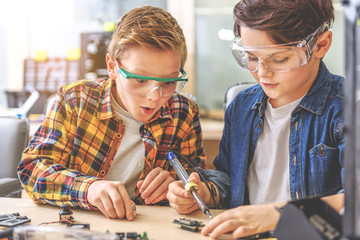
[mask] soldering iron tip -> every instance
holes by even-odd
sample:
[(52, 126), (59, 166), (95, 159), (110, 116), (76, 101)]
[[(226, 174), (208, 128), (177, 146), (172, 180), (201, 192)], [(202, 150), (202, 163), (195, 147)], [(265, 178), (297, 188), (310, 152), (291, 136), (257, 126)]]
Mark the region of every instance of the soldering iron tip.
[(212, 215), (210, 213), (208, 209), (206, 212), (205, 212), (210, 219), (212, 219)]

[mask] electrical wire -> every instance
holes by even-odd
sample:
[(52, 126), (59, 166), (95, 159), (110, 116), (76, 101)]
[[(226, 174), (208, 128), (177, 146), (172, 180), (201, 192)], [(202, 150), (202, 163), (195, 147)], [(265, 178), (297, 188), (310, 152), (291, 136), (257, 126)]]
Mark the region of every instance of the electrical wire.
[(57, 223), (62, 223), (73, 224), (73, 222), (69, 220), (57, 220), (59, 221), (46, 222), (40, 223), (39, 226), (41, 225), (45, 225)]

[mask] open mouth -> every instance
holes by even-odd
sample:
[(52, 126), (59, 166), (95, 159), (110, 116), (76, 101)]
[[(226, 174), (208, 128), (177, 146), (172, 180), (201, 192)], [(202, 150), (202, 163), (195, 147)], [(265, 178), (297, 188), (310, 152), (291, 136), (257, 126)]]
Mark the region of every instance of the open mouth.
[(153, 113), (154, 112), (154, 108), (142, 107), (141, 108), (142, 112), (147, 115), (149, 115)]

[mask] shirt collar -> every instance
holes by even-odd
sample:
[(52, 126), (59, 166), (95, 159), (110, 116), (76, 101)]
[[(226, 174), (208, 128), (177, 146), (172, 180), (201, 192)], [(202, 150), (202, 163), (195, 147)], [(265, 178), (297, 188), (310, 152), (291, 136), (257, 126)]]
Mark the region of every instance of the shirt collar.
[[(156, 120), (157, 119), (162, 119), (160, 118), (167, 119), (172, 119), (171, 111), (170, 110), (169, 101), (165, 103), (153, 116), (149, 121), (148, 119), (148, 122), (152, 122)], [(171, 99), (173, 98), (172, 96)]]
[(108, 79), (103, 86), (102, 90), (100, 92), (101, 96), (99, 97), (98, 110), (97, 117), (101, 120), (107, 119), (113, 117), (115, 115), (112, 109), (111, 100), (111, 92), (112, 88), (116, 88), (115, 81), (116, 80)]
[(318, 74), (313, 84), (308, 92), (299, 104), (299, 107), (301, 107), (315, 114), (321, 115), (323, 113), (325, 106), (327, 100), (331, 89), (332, 83), (333, 82), (329, 80), (332, 78), (330, 73), (323, 62), (321, 60), (319, 69)]

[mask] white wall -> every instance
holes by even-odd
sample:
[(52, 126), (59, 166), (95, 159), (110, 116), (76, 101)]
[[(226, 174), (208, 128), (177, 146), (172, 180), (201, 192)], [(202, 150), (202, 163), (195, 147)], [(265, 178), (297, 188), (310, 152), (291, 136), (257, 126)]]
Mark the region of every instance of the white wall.
[(49, 58), (66, 57), (68, 50), (75, 48), (80, 48), (80, 33), (85, 32), (99, 32), (103, 31), (102, 26), (103, 21), (117, 21), (121, 16), (132, 8), (147, 5), (151, 5), (166, 8), (166, 0), (58, 0), (0, 0), (0, 106), (7, 106), (4, 90), (22, 90), (23, 86), (23, 62), (25, 58), (33, 58), (37, 51), (46, 51)]
[[(26, 56), (27, 50), (26, 20), (26, 8), (21, 5), (24, 1), (20, 0), (15, 0), (9, 1), (1, 0), (0, 3), (0, 89), (2, 93), (6, 89), (19, 89), (22, 83), (23, 69), (23, 58)], [(0, 94), (0, 104), (3, 104), (5, 100), (5, 94)]]

